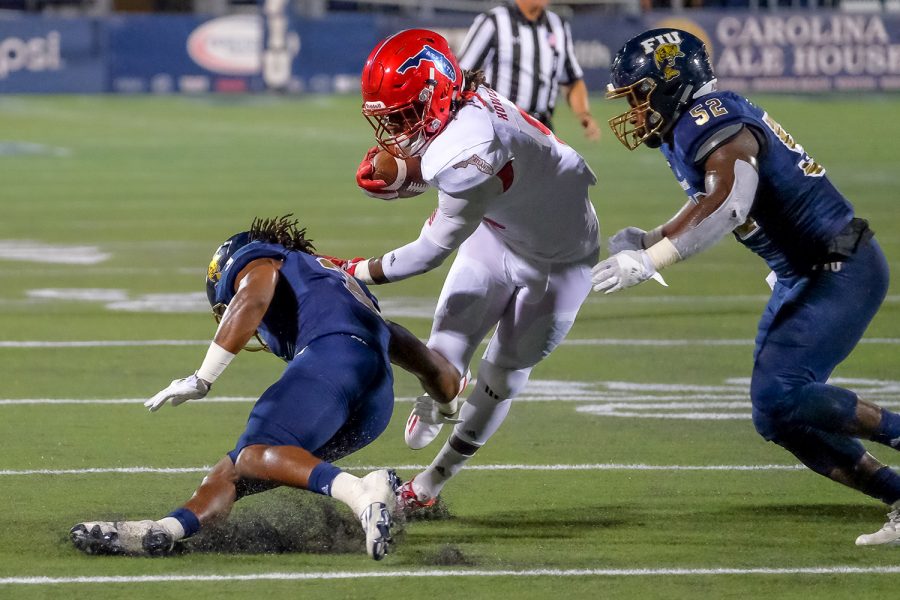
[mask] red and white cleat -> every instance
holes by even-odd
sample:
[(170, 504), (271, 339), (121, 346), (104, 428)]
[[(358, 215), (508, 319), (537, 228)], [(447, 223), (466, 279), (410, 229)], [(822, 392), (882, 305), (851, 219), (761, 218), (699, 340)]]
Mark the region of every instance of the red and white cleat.
[(404, 512), (409, 512), (418, 509), (430, 508), (434, 506), (437, 500), (436, 497), (425, 499), (420, 499), (414, 490), (413, 485), (414, 478), (404, 483), (397, 489), (396, 496), (396, 500), (397, 508)]

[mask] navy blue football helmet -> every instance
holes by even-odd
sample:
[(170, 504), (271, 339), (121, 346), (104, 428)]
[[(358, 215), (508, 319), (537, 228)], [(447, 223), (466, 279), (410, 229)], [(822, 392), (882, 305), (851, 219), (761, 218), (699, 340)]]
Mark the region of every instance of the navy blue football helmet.
[(686, 31), (665, 28), (650, 30), (632, 38), (617, 52), (611, 67), (611, 81), (606, 95), (607, 99), (627, 98), (631, 108), (625, 113), (609, 120), (609, 124), (616, 136), (629, 150), (633, 150), (643, 143), (652, 148), (659, 147), (679, 117), (692, 101), (698, 91), (706, 86), (705, 92), (714, 91), (716, 80), (704, 42)]
[(221, 273), (223, 268), (231, 257), (240, 249), (247, 245), (250, 241), (250, 233), (246, 231), (233, 235), (221, 244), (214, 254), (208, 268), (206, 280), (206, 290), (209, 303), (217, 317), (221, 317), (221, 315), (224, 311), (225, 305), (216, 302), (216, 292), (215, 287), (221, 277)]

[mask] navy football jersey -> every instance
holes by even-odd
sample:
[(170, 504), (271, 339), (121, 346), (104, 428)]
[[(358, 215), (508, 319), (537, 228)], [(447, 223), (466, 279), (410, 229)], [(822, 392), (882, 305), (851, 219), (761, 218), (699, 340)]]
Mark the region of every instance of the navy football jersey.
[(690, 109), (683, 113), (674, 127), (672, 142), (660, 146), (673, 172), (688, 196), (696, 202), (704, 195), (704, 144), (713, 133), (725, 127), (741, 124), (751, 127), (760, 143), (760, 151), (758, 159), (759, 185), (747, 225), (734, 232), (739, 241), (766, 260), (767, 264), (782, 279), (807, 272), (810, 266), (824, 261), (828, 244), (854, 217), (852, 206), (825, 176), (825, 172), (784, 129), (765, 112), (745, 98), (732, 92), (715, 92), (698, 98)]
[(228, 304), (234, 296), (235, 279), (242, 269), (255, 259), (272, 258), (283, 261), (274, 297), (258, 329), (260, 336), (277, 356), (288, 361), (313, 340), (326, 335), (340, 333), (357, 336), (375, 349), (387, 352), (389, 331), (379, 312), (377, 301), (363, 284), (325, 259), (297, 251), (286, 250), (282, 245), (255, 241), (238, 250), (224, 266), (220, 280), (216, 285), (216, 301)]

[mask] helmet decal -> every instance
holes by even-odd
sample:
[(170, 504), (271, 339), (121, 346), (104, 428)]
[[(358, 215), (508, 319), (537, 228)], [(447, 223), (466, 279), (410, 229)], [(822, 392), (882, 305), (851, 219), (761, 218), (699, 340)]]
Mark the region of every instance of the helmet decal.
[(412, 68), (416, 68), (424, 61), (432, 62), (437, 69), (447, 78), (453, 80), (456, 78), (457, 74), (452, 62), (443, 54), (429, 45), (426, 44), (417, 54), (405, 60), (397, 69), (397, 73), (402, 74)]
[(216, 296), (216, 287), (221, 279), (223, 271), (227, 269), (233, 258), (234, 254), (250, 242), (249, 232), (242, 232), (231, 237), (221, 244), (214, 254), (208, 266), (206, 281), (206, 285), (207, 297), (211, 306), (217, 305)]
[(218, 282), (221, 276), (221, 271), (219, 268), (219, 256), (217, 253), (212, 259), (208, 266), (207, 279), (213, 282)]
[(683, 41), (679, 31), (672, 30), (643, 40), (639, 43), (643, 47), (645, 54), (650, 54), (660, 45), (666, 45), (671, 44), (678, 45)]
[(670, 81), (680, 75), (680, 71), (675, 68), (675, 62), (677, 58), (681, 58), (686, 55), (680, 51), (680, 45), (676, 43), (669, 43), (658, 46), (654, 52), (654, 59), (657, 67), (661, 68), (663, 77), (665, 81)]

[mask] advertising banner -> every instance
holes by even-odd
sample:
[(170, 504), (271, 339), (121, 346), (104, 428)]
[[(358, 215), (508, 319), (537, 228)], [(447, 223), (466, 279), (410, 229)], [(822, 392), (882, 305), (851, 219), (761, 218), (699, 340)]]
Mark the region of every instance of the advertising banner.
[(602, 89), (608, 81), (608, 72), (611, 56), (627, 39), (644, 29), (660, 27), (676, 27), (693, 33), (705, 41), (711, 53), (715, 70), (723, 87), (744, 92), (812, 92), (890, 90), (900, 90), (900, 15), (887, 13), (852, 13), (807, 10), (801, 11), (752, 12), (701, 11), (672, 14), (654, 14), (632, 19), (579, 19), (572, 24), (578, 54), (586, 70), (586, 80), (591, 89)]
[(798, 12), (715, 13), (707, 12), (689, 15), (691, 19), (661, 19), (660, 24), (675, 23), (704, 39), (711, 51), (716, 72), (723, 86), (737, 91), (794, 92), (900, 90), (900, 15), (888, 13), (854, 13), (811, 11)]
[(0, 93), (99, 93), (106, 89), (105, 45), (103, 32), (97, 23), (84, 19), (57, 19), (37, 17), (24, 17), (11, 20), (0, 20)]
[(241, 92), (271, 90), (289, 92), (332, 92), (358, 89), (358, 76), (366, 57), (378, 38), (370, 15), (335, 15), (319, 20), (302, 20), (287, 14), (288, 4), (283, 0), (263, 0), (259, 13), (232, 15), (214, 18), (166, 15), (128, 16), (108, 20), (110, 91), (128, 93), (170, 93)]
[(259, 14), (240, 15), (213, 18), (169, 15), (125, 16), (111, 18), (105, 22), (109, 38), (109, 52), (108, 56), (110, 91), (122, 93), (165, 93), (178, 92), (191, 93), (260, 91), (264, 89), (261, 74), (262, 19)]

